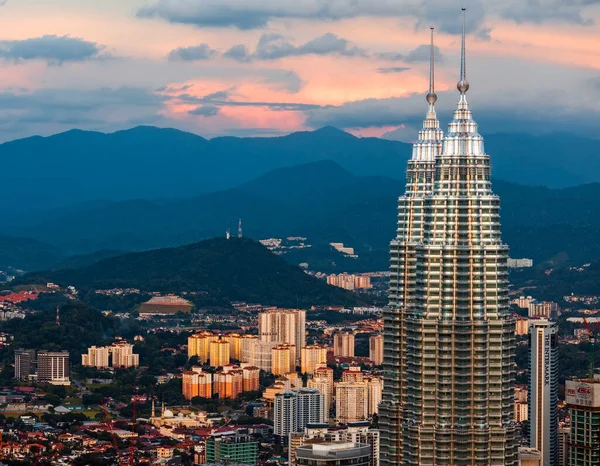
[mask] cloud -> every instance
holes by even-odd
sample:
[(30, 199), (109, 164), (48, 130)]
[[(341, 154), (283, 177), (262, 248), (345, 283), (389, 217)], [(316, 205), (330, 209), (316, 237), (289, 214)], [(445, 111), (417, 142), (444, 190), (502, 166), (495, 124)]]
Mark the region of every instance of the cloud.
[[(415, 49), (409, 52), (404, 59), (405, 62), (409, 63), (430, 62), (430, 45), (422, 44)], [(444, 63), (445, 58), (441, 53), (439, 48), (436, 46), (434, 46), (434, 56), (437, 63)]]
[(386, 74), (401, 73), (409, 70), (412, 68), (406, 67), (388, 67), (386, 68), (379, 68), (378, 67), (377, 72), (381, 74)]
[(45, 35), (38, 38), (31, 38), (22, 40), (0, 41), (0, 57), (9, 60), (17, 61), (26, 60), (43, 60), (53, 64), (60, 64), (64, 62), (71, 62), (82, 61), (97, 58), (102, 58), (101, 53), (104, 47), (94, 42), (87, 41), (79, 38), (74, 38), (67, 36)]
[(191, 115), (210, 117), (218, 115), (220, 112), (220, 107), (212, 105), (202, 105), (188, 112)]
[(580, 24), (591, 24), (592, 20), (584, 15), (585, 9), (600, 2), (600, 0), (464, 0), (459, 4), (445, 0), (398, 0), (394, 2), (387, 0), (284, 0), (274, 1), (252, 0), (155, 0), (154, 3), (138, 10), (137, 16), (141, 18), (159, 18), (173, 23), (193, 25), (199, 27), (234, 27), (245, 30), (250, 29), (265, 28), (271, 20), (290, 19), (299, 19), (333, 21), (359, 17), (411, 17), (417, 20), (417, 28), (426, 28), (434, 26), (443, 33), (459, 34), (461, 29), (460, 14), (460, 6), (468, 7), (467, 30), (470, 34), (479, 31), (484, 25), (486, 18), (501, 18), (513, 20), (520, 23), (562, 22)]
[(266, 33), (260, 37), (254, 53), (250, 53), (245, 45), (237, 45), (228, 50), (223, 56), (229, 58), (242, 62), (248, 62), (254, 60), (275, 60), (290, 57), (309, 55), (317, 55), (321, 56), (330, 55), (337, 55), (347, 57), (368, 57), (369, 55), (366, 51), (358, 47), (352, 45), (349, 41), (338, 36), (332, 33), (327, 33), (303, 44), (297, 46), (280, 34)]
[(169, 60), (174, 61), (180, 60), (181, 61), (187, 61), (206, 60), (211, 59), (217, 56), (218, 52), (206, 44), (202, 44), (197, 46), (183, 47), (175, 49), (170, 52), (168, 56)]
[(297, 93), (303, 88), (304, 83), (298, 74), (294, 71), (280, 70), (273, 69), (275, 70), (265, 70), (264, 73), (263, 82), (269, 85), (272, 90), (285, 91), (291, 93)]
[(378, 53), (374, 55), (374, 57), (382, 60), (393, 61), (398, 61), (403, 60), (404, 56), (402, 54), (394, 52), (384, 52), (382, 53)]
[(237, 61), (244, 62), (249, 62), (252, 58), (252, 54), (248, 50), (245, 45), (239, 44), (241, 45), (236, 45), (231, 48), (222, 55), (226, 58), (233, 59)]

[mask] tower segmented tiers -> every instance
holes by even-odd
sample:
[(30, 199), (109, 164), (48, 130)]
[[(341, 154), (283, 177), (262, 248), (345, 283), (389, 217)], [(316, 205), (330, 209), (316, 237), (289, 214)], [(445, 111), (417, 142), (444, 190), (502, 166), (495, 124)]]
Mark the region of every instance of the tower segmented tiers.
[(406, 370), (405, 345), (406, 337), (402, 333), (403, 329), (402, 322), (406, 317), (406, 312), (416, 299), (416, 248), (424, 240), (424, 215), (426, 198), (432, 194), (436, 160), (441, 152), (443, 135), (435, 109), (437, 99), (434, 86), (434, 48), (432, 27), (431, 38), (430, 86), (426, 99), (429, 105), (423, 127), (419, 132), (418, 140), (413, 146), (412, 158), (408, 162), (406, 181), (406, 193), (398, 200), (398, 225), (396, 239), (391, 242), (391, 268), (389, 306), (384, 313), (384, 336), (383, 349), (384, 389), (383, 398), (379, 411), (379, 422), (381, 433), (381, 459), (389, 466), (400, 465), (402, 444), (401, 427), (401, 409), (405, 392), (402, 377)]
[[(464, 10), (461, 60), (460, 99), (440, 152), (434, 154), (433, 170), (420, 172), (409, 165), (407, 176), (407, 194), (400, 198), (398, 235), (392, 246), (390, 305), (385, 317), (384, 396), (380, 410), (382, 466), (409, 465), (430, 466), (449, 465), (516, 466), (518, 462), (517, 426), (514, 422), (514, 380), (515, 324), (509, 314), (507, 261), (509, 248), (500, 239), (499, 198), (492, 193), (490, 182), (490, 162), (466, 98), (469, 84), (466, 80)], [(427, 184), (427, 174), (434, 172), (432, 182)], [(419, 151), (420, 141), (414, 146)]]

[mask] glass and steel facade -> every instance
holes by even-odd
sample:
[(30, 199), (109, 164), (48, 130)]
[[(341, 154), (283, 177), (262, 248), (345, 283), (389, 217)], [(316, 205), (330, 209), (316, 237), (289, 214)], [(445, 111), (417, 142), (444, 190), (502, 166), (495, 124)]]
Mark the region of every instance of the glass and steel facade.
[(380, 415), (382, 465), (482, 465), (518, 465), (517, 427), (514, 422), (515, 322), (510, 318), (508, 296), (508, 248), (500, 238), (499, 199), (490, 188), (490, 160), (466, 99), (468, 87), (463, 68), (459, 85), (460, 99), (447, 133), (443, 138), (431, 104), (407, 171), (406, 194), (399, 199), (397, 238), (391, 243), (391, 275), (389, 305), (384, 315), (384, 392)]

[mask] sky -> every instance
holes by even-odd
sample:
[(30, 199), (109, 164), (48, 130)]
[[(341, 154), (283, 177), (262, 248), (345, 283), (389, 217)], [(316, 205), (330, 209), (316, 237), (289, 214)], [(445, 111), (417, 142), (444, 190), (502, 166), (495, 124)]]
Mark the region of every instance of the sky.
[(467, 7), (467, 76), (471, 86), (468, 97), (482, 133), (530, 133), (563, 132), (595, 138), (600, 118), (600, 0), (357, 0), (0, 0), (0, 142), (35, 135), (46, 136), (74, 128), (110, 132), (140, 125), (172, 127), (206, 136), (274, 136), (331, 125), (361, 136), (380, 136), (407, 141), (413, 140), (426, 112), (425, 96), (429, 85), (429, 27), (435, 27), (437, 109), (444, 126), (456, 105), (460, 55), (461, 6)]

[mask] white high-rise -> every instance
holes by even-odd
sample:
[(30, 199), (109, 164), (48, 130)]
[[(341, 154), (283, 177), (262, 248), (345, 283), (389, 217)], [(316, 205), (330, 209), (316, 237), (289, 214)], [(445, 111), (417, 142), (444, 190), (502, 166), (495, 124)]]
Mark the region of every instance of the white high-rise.
[(278, 436), (286, 443), (290, 433), (302, 432), (308, 424), (313, 424), (324, 423), (328, 419), (326, 408), (326, 396), (318, 390), (313, 388), (302, 388), (294, 391), (286, 391), (276, 394), (274, 400), (274, 434)]
[(293, 345), (295, 346), (295, 351), (293, 357), (295, 364), (299, 364), (300, 349), (306, 345), (306, 310), (292, 310), (274, 309), (259, 314), (259, 331), (260, 339), (264, 342)]
[(390, 303), (384, 314), (384, 393), (379, 412), (380, 417), (382, 466), (410, 465), (429, 466), (516, 466), (518, 462), (517, 428), (514, 422), (515, 324), (510, 315), (508, 295), (508, 247), (500, 240), (499, 199), (491, 190), (490, 161), (467, 101), (468, 83), (466, 79), (464, 17), (458, 106), (445, 138), (440, 130), (434, 106), (437, 99), (433, 87), (433, 54), (430, 92), (427, 97), (429, 110), (408, 166), (406, 194), (399, 199), (397, 238), (391, 243)]
[(529, 447), (534, 448), (540, 452), (542, 466), (556, 466), (558, 461), (558, 416), (557, 412), (558, 396), (558, 327), (556, 323), (546, 320), (531, 320), (529, 329), (530, 341), (529, 382), (528, 399)]

